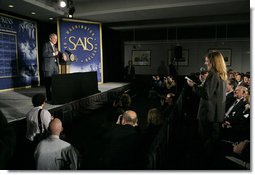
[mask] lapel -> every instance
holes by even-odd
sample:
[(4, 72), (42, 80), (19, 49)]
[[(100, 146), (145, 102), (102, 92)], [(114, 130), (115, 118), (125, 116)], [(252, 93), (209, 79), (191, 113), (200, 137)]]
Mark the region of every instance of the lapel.
[(49, 43), (49, 47), (52, 52), (54, 52), (54, 50), (51, 44), (51, 42), (47, 42)]
[(230, 111), (229, 116), (230, 118), (233, 117), (238, 113), (240, 114), (240, 111), (242, 113), (244, 111), (246, 102), (242, 99), (233, 107), (234, 108)]

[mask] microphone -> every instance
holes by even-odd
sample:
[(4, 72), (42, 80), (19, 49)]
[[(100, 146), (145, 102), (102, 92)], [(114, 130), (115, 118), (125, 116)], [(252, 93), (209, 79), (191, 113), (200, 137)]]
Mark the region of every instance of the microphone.
[(65, 50), (65, 52), (69, 54), (69, 55), (72, 54), (69, 50)]
[(70, 50), (65, 50), (65, 51), (69, 56), (69, 60), (72, 62), (77, 60), (77, 59), (74, 54), (69, 51)]

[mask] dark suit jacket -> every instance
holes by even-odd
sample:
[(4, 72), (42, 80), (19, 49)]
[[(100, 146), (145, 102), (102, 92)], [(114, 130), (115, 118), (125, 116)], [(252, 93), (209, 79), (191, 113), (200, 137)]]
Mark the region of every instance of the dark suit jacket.
[[(43, 55), (42, 70), (49, 73), (47, 74), (50, 76), (52, 76), (54, 70), (54, 66), (56, 66), (55, 57), (53, 55), (54, 50), (53, 49), (50, 42), (49, 42), (45, 43), (45, 44), (43, 48), (43, 52), (42, 57)], [(57, 65), (59, 65), (59, 60), (57, 56)]]
[(129, 66), (126, 66), (124, 69), (124, 75), (126, 79), (133, 79), (135, 76), (135, 69), (133, 65), (131, 66), (130, 75), (129, 72)]
[(103, 137), (105, 142), (105, 147), (104, 145), (105, 150), (102, 157), (103, 168), (106, 169), (136, 169), (137, 164), (136, 163), (136, 158), (139, 145), (139, 134), (136, 129), (136, 128), (130, 125), (117, 125), (117, 124)]
[(195, 84), (193, 87), (194, 92), (200, 96), (200, 100), (197, 118), (200, 120), (203, 120), (211, 122), (222, 122), (224, 118), (225, 111), (226, 91), (226, 82), (222, 80), (221, 79), (217, 73), (213, 71), (210, 71), (206, 80), (203, 85), (200, 86)]
[(6, 119), (4, 115), (0, 109), (0, 170), (8, 169), (9, 164), (12, 157), (13, 156), (16, 144), (16, 135), (14, 129), (8, 124)]
[(242, 99), (233, 107), (234, 108), (230, 111), (229, 116), (230, 120), (231, 118), (235, 118), (237, 116), (241, 116), (244, 110), (245, 110), (245, 105), (248, 103)]
[(231, 111), (228, 118), (224, 119), (230, 123), (232, 127), (233, 128), (226, 129), (228, 130), (228, 134), (230, 138), (230, 140), (239, 141), (247, 139), (250, 139), (250, 109), (246, 110), (245, 109), (245, 105), (248, 104), (244, 101), (242, 100), (238, 102)]
[(227, 95), (226, 98), (226, 104), (225, 111), (226, 113), (231, 106), (232, 106), (236, 99), (234, 96), (234, 92), (233, 91)]

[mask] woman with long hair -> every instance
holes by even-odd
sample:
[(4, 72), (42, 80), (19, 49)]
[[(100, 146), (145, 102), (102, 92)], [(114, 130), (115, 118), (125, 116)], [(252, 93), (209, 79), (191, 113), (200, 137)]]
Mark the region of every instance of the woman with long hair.
[(198, 132), (202, 142), (202, 147), (205, 152), (204, 152), (207, 159), (213, 156), (215, 152), (215, 147), (219, 138), (221, 122), (222, 122), (224, 118), (225, 108), (226, 92), (227, 72), (226, 66), (223, 55), (219, 52), (215, 51), (208, 54), (205, 58), (205, 65), (207, 66), (208, 74), (206, 77), (201, 76), (202, 84), (198, 85), (191, 80), (187, 80), (188, 85), (192, 87), (194, 92), (200, 96), (200, 100), (198, 112), (197, 116), (198, 122)]

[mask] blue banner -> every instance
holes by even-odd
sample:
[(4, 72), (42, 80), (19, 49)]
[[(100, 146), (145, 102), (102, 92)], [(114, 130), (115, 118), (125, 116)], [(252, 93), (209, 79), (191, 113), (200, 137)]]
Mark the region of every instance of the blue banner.
[(102, 48), (101, 23), (83, 21), (70, 19), (62, 19), (58, 21), (58, 35), (59, 40), (58, 44), (61, 52), (68, 52), (74, 54), (77, 60), (70, 62), (70, 73), (79, 72), (84, 72), (97, 71), (97, 78), (99, 83), (103, 83)]
[(34, 85), (39, 85), (39, 80), (38, 69), (39, 71), (38, 62), (37, 39), (37, 26), (35, 22), (23, 19), (0, 13), (0, 90), (9, 89)]

